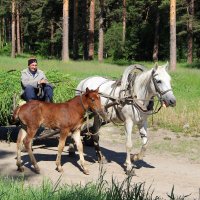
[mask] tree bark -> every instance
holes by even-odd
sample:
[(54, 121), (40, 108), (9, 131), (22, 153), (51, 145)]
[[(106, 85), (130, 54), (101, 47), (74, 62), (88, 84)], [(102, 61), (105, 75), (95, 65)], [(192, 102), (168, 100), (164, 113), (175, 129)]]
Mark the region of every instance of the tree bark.
[(54, 19), (50, 20), (51, 34), (51, 56), (55, 55), (54, 54), (54, 20), (52, 20)]
[(156, 62), (158, 61), (158, 57), (159, 41), (159, 33), (160, 17), (159, 6), (161, 2), (161, 0), (157, 0), (156, 5), (157, 3), (156, 8), (156, 12), (157, 10), (156, 16), (155, 31), (154, 40), (153, 55), (153, 61)]
[(73, 58), (76, 60), (78, 57), (78, 43), (77, 39), (78, 25), (78, 0), (74, 0), (74, 12), (73, 27)]
[(193, 26), (194, 10), (194, 0), (187, 0), (188, 7), (187, 5), (188, 14), (187, 31), (187, 44), (188, 48), (187, 53), (187, 62), (188, 64), (192, 64), (193, 60)]
[(1, 26), (0, 31), (0, 48), (1, 50), (3, 46), (2, 37), (2, 18), (0, 18), (0, 28)]
[(103, 61), (103, 52), (104, 44), (103, 46), (104, 42), (104, 21), (103, 16), (104, 18), (103, 14), (104, 16), (104, 0), (100, 0), (100, 11), (99, 26), (99, 41), (98, 56), (98, 61), (101, 62)]
[(83, 38), (82, 37), (83, 43), (83, 59), (86, 60), (88, 59), (88, 35), (87, 22), (86, 18), (88, 11), (87, 0), (83, 0), (82, 3), (82, 22)]
[(15, 47), (16, 49), (15, 40), (15, 0), (12, 0), (12, 44), (11, 57), (13, 57), (14, 59), (15, 55)]
[[(21, 53), (23, 53), (24, 49), (24, 30), (22, 26), (23, 25), (20, 25), (21, 39)], [(20, 24), (22, 24), (21, 22)]]
[[(5, 16), (1, 16), (0, 19), (0, 50), (3, 46), (3, 39), (2, 34), (3, 36), (3, 17)], [(2, 0), (0, 1), (0, 5), (2, 8), (2, 2), (3, 4)]]
[(123, 23), (122, 21), (123, 28), (122, 39), (122, 43), (123, 47), (125, 43), (126, 31), (126, 0), (123, 0), (123, 13), (122, 11), (123, 17), (122, 16), (123, 19)]
[(90, 15), (89, 30), (89, 58), (91, 61), (94, 57), (94, 27), (95, 11), (95, 0), (91, 0), (90, 5)]
[(176, 0), (170, 0), (170, 69), (173, 71), (177, 70), (176, 69)]
[(16, 16), (17, 26), (17, 53), (20, 54), (21, 52), (21, 44), (20, 37), (21, 39), (20, 34), (20, 23), (19, 8), (19, 2), (16, 7), (16, 12), (17, 18)]
[(62, 49), (62, 60), (65, 61), (69, 61), (69, 24), (68, 20), (69, 12), (69, 0), (63, 0), (63, 32)]
[(2, 22), (2, 47), (3, 47), (6, 40), (5, 27), (5, 19), (3, 15)]

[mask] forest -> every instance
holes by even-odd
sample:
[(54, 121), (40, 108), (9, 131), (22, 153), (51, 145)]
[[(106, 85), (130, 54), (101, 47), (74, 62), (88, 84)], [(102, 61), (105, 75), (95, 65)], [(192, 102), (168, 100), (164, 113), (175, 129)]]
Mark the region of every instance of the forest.
[[(26, 53), (33, 55), (40, 55), (45, 57), (66, 60), (67, 59), (80, 60), (106, 59), (112, 61), (122, 60), (141, 61), (147, 61), (168, 60), (170, 52), (170, 1), (166, 0), (88, 0), (22, 0), (0, 0), (0, 55), (8, 55), (14, 57)], [(180, 62), (188, 62), (189, 64), (200, 59), (200, 1), (194, 0), (176, 0), (176, 46), (177, 60)], [(63, 59), (63, 52), (67, 52), (68, 57)], [(67, 27), (67, 33), (63, 30)]]

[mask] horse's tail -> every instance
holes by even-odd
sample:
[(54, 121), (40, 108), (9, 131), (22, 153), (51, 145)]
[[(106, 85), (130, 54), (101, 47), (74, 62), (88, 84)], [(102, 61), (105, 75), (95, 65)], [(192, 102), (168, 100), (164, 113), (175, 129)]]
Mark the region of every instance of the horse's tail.
[(12, 118), (12, 123), (15, 124), (18, 122), (19, 122), (19, 113), (21, 106), (17, 107), (14, 111)]

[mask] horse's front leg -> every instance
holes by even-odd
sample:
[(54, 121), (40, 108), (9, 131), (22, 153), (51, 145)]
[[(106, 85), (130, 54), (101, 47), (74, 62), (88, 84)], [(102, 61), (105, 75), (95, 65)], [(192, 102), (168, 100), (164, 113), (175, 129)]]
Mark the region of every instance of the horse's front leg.
[(132, 167), (131, 157), (132, 143), (132, 135), (133, 121), (131, 119), (127, 119), (125, 122), (125, 126), (126, 142), (126, 149), (127, 155), (125, 163), (126, 167), (126, 173), (129, 175), (135, 175), (135, 173)]
[(80, 130), (75, 131), (72, 135), (72, 136), (76, 144), (78, 152), (79, 152), (80, 161), (81, 165), (82, 168), (84, 173), (87, 175), (89, 175), (89, 171), (86, 167), (85, 165), (85, 161), (83, 153), (83, 146), (80, 135)]
[(144, 122), (138, 125), (139, 132), (142, 139), (142, 144), (143, 142), (141, 149), (139, 153), (137, 154), (132, 155), (131, 160), (133, 162), (139, 160), (143, 160), (143, 158), (145, 154), (147, 146), (148, 139), (147, 138), (147, 121), (144, 121)]

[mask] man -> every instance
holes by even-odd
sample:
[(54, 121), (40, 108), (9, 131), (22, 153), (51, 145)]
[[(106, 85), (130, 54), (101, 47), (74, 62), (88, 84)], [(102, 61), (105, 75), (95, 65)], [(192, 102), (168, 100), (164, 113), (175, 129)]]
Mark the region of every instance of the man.
[(51, 85), (49, 84), (47, 79), (43, 71), (39, 70), (37, 66), (37, 59), (33, 58), (32, 58), (28, 60), (28, 68), (23, 70), (21, 73), (21, 81), (23, 90), (22, 98), (27, 101), (33, 100), (43, 100), (48, 102), (52, 102), (53, 93), (53, 89)]

